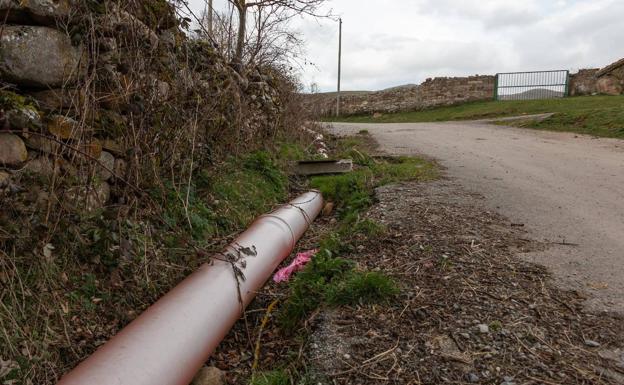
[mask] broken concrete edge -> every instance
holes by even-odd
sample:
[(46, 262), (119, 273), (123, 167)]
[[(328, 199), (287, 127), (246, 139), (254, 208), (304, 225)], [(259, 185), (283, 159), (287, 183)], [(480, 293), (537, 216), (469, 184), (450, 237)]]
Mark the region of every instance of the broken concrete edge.
[(295, 174), (306, 176), (320, 175), (343, 174), (348, 173), (353, 171), (353, 161), (350, 159), (345, 159), (341, 160), (307, 160), (298, 162), (295, 168)]

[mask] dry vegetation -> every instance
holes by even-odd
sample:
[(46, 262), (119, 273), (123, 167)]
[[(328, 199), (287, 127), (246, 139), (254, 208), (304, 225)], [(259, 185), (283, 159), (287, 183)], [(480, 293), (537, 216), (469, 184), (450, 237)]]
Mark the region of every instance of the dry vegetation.
[(322, 248), (315, 261), (288, 284), (268, 284), (210, 361), (228, 373), (229, 383), (250, 383), (254, 385), (321, 384), (566, 384), (620, 384), (624, 378), (624, 324), (620, 316), (586, 312), (583, 294), (559, 289), (545, 268), (523, 261), (522, 252), (539, 252), (548, 246), (528, 239), (526, 233), (507, 219), (486, 210), (482, 198), (447, 180), (435, 180), (435, 168), (419, 159), (370, 158), (367, 154), (374, 152), (369, 137), (364, 133), (336, 142), (332, 151), (353, 156), (359, 166), (354, 175), (322, 177), (311, 181), (338, 205), (334, 215), (318, 219), (298, 249)]
[[(0, 384), (52, 384), (200, 264), (256, 216), (288, 198), (290, 184), (286, 173), (289, 162), (304, 155), (307, 141), (296, 93), (297, 81), (282, 67), (251, 64), (235, 69), (208, 40), (186, 37), (187, 20), (176, 18), (176, 5), (163, 0), (121, 2), (80, 0), (67, 20), (58, 20), (56, 26), (84, 48), (85, 76), (48, 95), (46, 104), (36, 91), (2, 82), (0, 92), (0, 125), (4, 132), (18, 134), (29, 146), (29, 161), (22, 167), (2, 168), (8, 177), (0, 182)], [(16, 124), (15, 113), (30, 117), (26, 124)]]

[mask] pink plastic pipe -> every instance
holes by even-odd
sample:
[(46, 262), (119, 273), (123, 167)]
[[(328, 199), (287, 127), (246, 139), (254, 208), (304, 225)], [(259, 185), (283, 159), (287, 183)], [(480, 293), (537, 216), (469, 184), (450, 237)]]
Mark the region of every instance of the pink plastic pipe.
[[(300, 196), (288, 205), (260, 218), (245, 232), (212, 264), (206, 264), (163, 297), (72, 371), (62, 378), (58, 385), (188, 385), (216, 348), (242, 314), (242, 309), (248, 305), (276, 268), (293, 250), (297, 242), (322, 209), (323, 199), (319, 192), (310, 192)], [(239, 260), (236, 264), (246, 279), (238, 278), (242, 303), (241, 307), (237, 282), (232, 264), (225, 261), (228, 254)]]

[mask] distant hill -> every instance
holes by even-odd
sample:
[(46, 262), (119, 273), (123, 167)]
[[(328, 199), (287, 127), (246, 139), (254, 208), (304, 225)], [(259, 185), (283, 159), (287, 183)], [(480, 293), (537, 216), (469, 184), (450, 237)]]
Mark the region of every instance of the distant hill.
[(564, 92), (548, 89), (538, 88), (540, 89), (535, 89), (529, 90), (519, 93), (508, 95), (500, 95), (499, 98), (501, 100), (522, 100), (541, 99), (545, 99), (560, 98), (564, 97)]
[[(407, 89), (417, 88), (420, 86), (416, 84), (407, 84), (405, 85), (396, 86), (385, 89), (376, 91), (368, 91), (364, 90), (358, 91), (341, 91), (341, 96), (357, 95), (361, 95), (366, 94), (384, 92), (393, 92), (402, 90)], [(309, 94), (312, 95), (316, 95), (331, 96), (335, 97), (337, 92), (323, 92), (315, 94)]]
[(419, 87), (419, 85), (415, 84), (405, 84), (407, 85), (403, 85), (391, 87), (383, 90), (380, 92), (390, 91), (394, 91), (404, 89)]
[[(373, 91), (341, 91), (341, 95), (343, 96), (354, 95), (358, 95), (371, 93)], [(312, 94), (307, 94), (310, 95), (318, 95), (334, 97), (336, 96), (337, 92), (333, 91), (335, 92), (323, 92)]]

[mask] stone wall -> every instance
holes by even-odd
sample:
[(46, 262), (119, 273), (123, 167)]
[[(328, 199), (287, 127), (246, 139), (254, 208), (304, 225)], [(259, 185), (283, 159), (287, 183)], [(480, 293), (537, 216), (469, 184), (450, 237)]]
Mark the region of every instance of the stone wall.
[[(415, 111), (423, 109), (460, 104), (473, 101), (488, 100), (494, 97), (495, 76), (477, 76), (468, 77), (456, 77), (428, 79), (420, 85), (408, 85), (375, 92), (348, 92), (343, 94), (341, 101), (341, 115), (369, 115), (379, 113), (391, 113), (405, 111)], [(619, 95), (624, 93), (624, 58), (602, 69), (583, 69), (576, 73), (570, 75), (569, 91), (571, 96), (595, 95), (599, 94), (610, 95)], [(304, 100), (306, 108), (315, 116), (330, 116), (335, 114), (336, 108), (336, 93), (331, 93), (306, 95)]]
[(196, 167), (241, 148), (259, 147), (285, 125), (283, 118), (289, 85), (280, 74), (270, 69), (250, 68), (239, 74), (210, 42), (190, 39), (183, 30), (172, 6), (165, 0), (92, 1), (72, 0), (0, 0), (0, 20), (7, 20), (0, 28), (0, 190), (26, 174), (54, 180), (59, 191), (46, 192), (47, 196), (72, 208), (95, 210), (125, 197), (127, 190), (138, 190), (137, 186), (167, 167), (170, 173), (188, 163)]
[(624, 93), (624, 58), (601, 69), (587, 69), (581, 70), (577, 73), (570, 76), (570, 96), (593, 95), (599, 94), (608, 95), (620, 95)]
[(428, 108), (453, 105), (476, 101), (492, 99), (494, 96), (495, 76), (477, 76), (467, 77), (443, 78), (427, 79), (419, 88), (419, 92), (421, 100), (420, 108)]
[(611, 95), (621, 95), (624, 91), (624, 59), (622, 59), (598, 71), (596, 75), (597, 81), (597, 91), (602, 94)]
[(570, 75), (570, 79), (569, 88), (570, 96), (575, 96), (592, 95), (597, 93), (597, 80), (596, 75), (600, 69), (583, 69), (576, 73)]
[[(469, 77), (443, 78), (428, 79), (420, 85), (408, 85), (375, 92), (367, 92), (345, 93), (341, 99), (341, 115), (359, 115), (381, 113), (388, 113), (417, 110), (435, 107), (446, 106), (481, 100), (493, 99), (495, 76), (481, 76), (477, 75)], [(329, 116), (335, 113), (336, 107), (336, 94), (332, 93), (322, 94), (306, 95), (305, 102), (308, 109), (317, 116)]]

